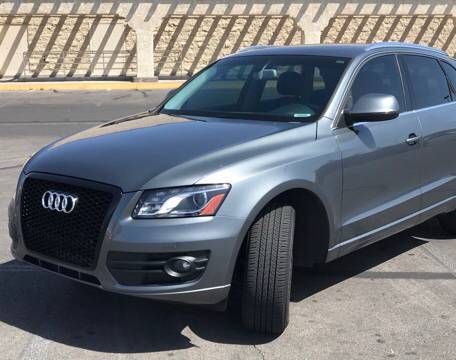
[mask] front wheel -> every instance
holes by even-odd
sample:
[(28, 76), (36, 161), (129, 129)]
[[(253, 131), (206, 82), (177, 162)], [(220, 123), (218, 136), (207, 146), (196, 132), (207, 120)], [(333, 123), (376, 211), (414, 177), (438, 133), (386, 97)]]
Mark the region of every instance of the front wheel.
[(289, 307), (291, 287), (293, 245), (295, 221), (295, 209), (291, 206), (278, 203), (268, 205), (249, 230), (247, 237), (247, 251), (245, 263), (245, 271), (242, 296), (242, 319), (245, 327), (258, 332), (274, 334), (282, 333), (288, 325), (289, 317)]
[(456, 209), (455, 211), (448, 213), (439, 215), (438, 219), (441, 225), (444, 230), (451, 234), (456, 234)]

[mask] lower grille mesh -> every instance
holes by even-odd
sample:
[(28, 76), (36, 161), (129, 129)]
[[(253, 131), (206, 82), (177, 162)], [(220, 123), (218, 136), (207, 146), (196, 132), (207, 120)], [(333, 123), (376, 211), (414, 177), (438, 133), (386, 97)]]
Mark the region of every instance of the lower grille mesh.
[[(24, 240), (26, 246), (29, 250), (66, 263), (86, 268), (94, 267), (96, 263), (98, 250), (102, 240), (104, 229), (115, 196), (112, 192), (78, 186), (67, 183), (30, 177), (25, 180), (23, 188), (21, 202), (21, 221)], [(49, 190), (61, 193), (72, 194), (79, 198), (73, 211), (68, 214), (43, 208), (41, 203), (43, 194)]]

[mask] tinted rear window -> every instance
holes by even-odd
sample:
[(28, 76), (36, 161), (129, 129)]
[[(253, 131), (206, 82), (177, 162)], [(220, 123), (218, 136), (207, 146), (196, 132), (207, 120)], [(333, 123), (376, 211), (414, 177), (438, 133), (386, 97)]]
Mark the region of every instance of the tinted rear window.
[(411, 90), (411, 94), (415, 109), (419, 109), (438, 105), (450, 102), (451, 98), (447, 81), (444, 73), (437, 60), (429, 57), (410, 55), (401, 55), (401, 62), (406, 70), (407, 76)]
[(456, 100), (456, 69), (452, 66), (449, 64), (445, 62), (441, 62), (444, 69), (447, 75), (449, 81), (451, 82), (453, 91), (453, 100)]

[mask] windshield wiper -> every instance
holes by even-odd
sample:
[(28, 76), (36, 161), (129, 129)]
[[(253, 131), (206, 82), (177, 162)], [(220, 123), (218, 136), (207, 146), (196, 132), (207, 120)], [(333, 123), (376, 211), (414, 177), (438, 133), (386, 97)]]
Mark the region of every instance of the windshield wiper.
[(101, 127), (105, 127), (118, 124), (129, 121), (136, 120), (141, 118), (146, 117), (151, 115), (150, 111), (145, 111), (147, 112), (143, 112), (131, 115), (118, 119), (114, 120), (100, 126)]

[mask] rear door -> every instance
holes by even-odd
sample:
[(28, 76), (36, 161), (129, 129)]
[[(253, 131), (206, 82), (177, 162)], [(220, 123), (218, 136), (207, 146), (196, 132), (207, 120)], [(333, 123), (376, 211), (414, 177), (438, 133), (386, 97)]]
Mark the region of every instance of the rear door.
[(372, 93), (381, 93), (395, 96), (400, 103), (401, 113), (398, 118), (383, 122), (366, 122), (357, 124), (350, 128), (345, 127), (336, 130), (336, 136), (342, 154), (343, 172), (342, 232), (341, 255), (372, 241), (385, 237), (417, 222), (417, 217), (409, 216), (420, 211), (420, 167), (418, 155), (419, 142), (407, 142), (408, 137), (421, 137), (421, 130), (416, 115), (408, 110), (396, 55), (384, 55), (370, 60), (363, 66), (354, 81), (346, 107), (348, 108), (364, 95)]
[[(420, 153), (420, 164), (422, 184), (422, 209), (425, 210), (423, 216), (429, 218), (447, 208), (451, 209), (453, 203), (452, 199), (456, 194), (456, 108), (455, 95), (451, 94), (449, 82), (441, 64), (436, 58), (416, 55), (400, 55), (401, 66), (405, 74), (412, 101), (412, 105), (419, 119), (423, 132)], [(448, 74), (451, 69), (447, 68)]]

